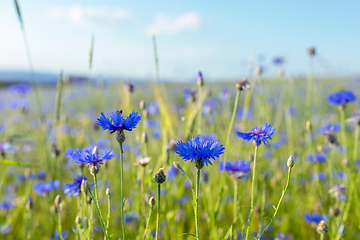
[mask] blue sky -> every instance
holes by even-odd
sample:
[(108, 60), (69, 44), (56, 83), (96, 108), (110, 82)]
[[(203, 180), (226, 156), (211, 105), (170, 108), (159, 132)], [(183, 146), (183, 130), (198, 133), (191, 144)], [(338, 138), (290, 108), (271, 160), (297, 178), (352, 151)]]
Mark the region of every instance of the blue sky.
[[(220, 1), (181, 1), (176, 2), (162, 1), (84, 1), (64, 0), (60, 1), (36, 0), (29, 1), (19, 0), (33, 58), (35, 70), (57, 73), (61, 68), (67, 73), (87, 74), (88, 70), (88, 58), (91, 35), (95, 34), (94, 73), (98, 75), (143, 78), (154, 78), (154, 65), (151, 33), (155, 31), (157, 38), (161, 77), (173, 80), (188, 80), (196, 77), (198, 71), (202, 70), (206, 79), (237, 79), (248, 75), (249, 59), (253, 59), (255, 65), (262, 64), (268, 68), (265, 76), (276, 76), (277, 70), (270, 62), (276, 56), (283, 56), (286, 60), (285, 71), (288, 76), (306, 75), (309, 61), (305, 52), (308, 47), (315, 46), (318, 53), (314, 61), (315, 74), (319, 76), (353, 76), (360, 75), (360, 66), (358, 58), (360, 54), (360, 34), (358, 30), (360, 19), (358, 12), (360, 1)], [(13, 1), (3, 0), (0, 4), (0, 70), (27, 70), (28, 66), (24, 45)], [(263, 61), (258, 60), (259, 55), (265, 56)]]

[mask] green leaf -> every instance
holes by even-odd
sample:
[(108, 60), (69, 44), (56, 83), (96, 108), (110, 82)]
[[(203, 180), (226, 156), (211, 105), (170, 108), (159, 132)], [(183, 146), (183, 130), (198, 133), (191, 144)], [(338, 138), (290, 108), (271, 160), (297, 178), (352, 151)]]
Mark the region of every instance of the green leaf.
[(36, 165), (32, 165), (34, 164), (20, 162), (9, 160), (4, 159), (0, 159), (0, 163), (13, 166), (26, 167), (39, 167)]
[(193, 234), (189, 233), (183, 233), (178, 236), (192, 236), (197, 239), (197, 236)]

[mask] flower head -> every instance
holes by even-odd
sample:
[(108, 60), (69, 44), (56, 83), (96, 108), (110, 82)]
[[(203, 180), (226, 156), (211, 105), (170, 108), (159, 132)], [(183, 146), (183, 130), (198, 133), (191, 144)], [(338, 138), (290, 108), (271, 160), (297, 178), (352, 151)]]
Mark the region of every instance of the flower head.
[(338, 105), (343, 106), (347, 103), (352, 102), (356, 100), (356, 96), (355, 95), (352, 91), (347, 90), (345, 91), (341, 91), (333, 93), (328, 96), (328, 102), (332, 105)]
[(238, 132), (237, 133), (239, 138), (243, 139), (246, 143), (247, 142), (251, 140), (258, 146), (263, 142), (265, 146), (266, 146), (268, 139), (272, 139), (271, 137), (273, 134), (275, 130), (270, 124), (266, 123), (260, 128), (256, 127), (252, 129), (253, 130), (246, 133)]
[(33, 190), (38, 194), (42, 196), (47, 194), (51, 191), (55, 190), (55, 189), (59, 188), (60, 184), (60, 181), (58, 180), (54, 180), (56, 181), (47, 181), (49, 182), (40, 181), (34, 184), (33, 186)]
[(238, 179), (239, 178), (243, 178), (247, 176), (247, 171), (248, 173), (251, 169), (251, 166), (249, 162), (245, 160), (235, 160), (237, 161), (229, 162), (229, 161), (225, 163), (226, 162), (222, 161), (219, 164), (219, 170), (228, 172)]
[(202, 137), (198, 136), (194, 136), (194, 137), (189, 139), (191, 140), (185, 143), (179, 140), (175, 148), (175, 152), (186, 161), (191, 160), (191, 162), (195, 161), (196, 162), (200, 162), (208, 166), (208, 164), (212, 165), (210, 159), (216, 160), (223, 152), (225, 148), (223, 146), (219, 141), (205, 141)]
[(30, 85), (24, 84), (14, 84), (10, 86), (9, 86), (7, 90), (10, 92), (8, 93), (22, 94), (24, 95), (30, 92), (31, 92), (32, 89)]
[(336, 200), (341, 201), (346, 201), (346, 197), (345, 195), (346, 189), (344, 185), (342, 184), (334, 184), (334, 187), (329, 190), (329, 194), (331, 194)]
[(311, 213), (309, 214), (304, 214), (303, 216), (305, 221), (312, 224), (314, 223), (317, 224), (322, 220), (325, 220), (325, 217), (321, 215), (320, 215), (317, 213)]
[[(62, 190), (64, 190), (64, 193), (68, 195), (66, 196), (71, 196), (77, 197), (79, 194), (81, 187), (82, 182), (87, 180), (88, 179), (84, 176), (78, 176), (75, 180), (67, 184), (63, 185)], [(94, 185), (94, 183), (93, 183), (91, 184), (90, 185), (90, 190)]]
[(132, 131), (132, 129), (136, 128), (137, 125), (141, 119), (141, 116), (138, 116), (138, 113), (133, 111), (124, 119), (122, 112), (122, 111), (117, 110), (117, 111), (111, 113), (111, 117), (107, 118), (103, 112), (102, 112), (100, 117), (97, 120), (97, 124), (102, 127), (103, 130), (110, 130), (111, 134), (117, 131), (118, 131), (122, 132), (123, 130)]
[(101, 149), (100, 154), (96, 153), (97, 148), (96, 147), (91, 151), (86, 148), (82, 150), (80, 149), (76, 150), (76, 153), (72, 156), (75, 163), (80, 164), (84, 164), (90, 168), (88, 169), (94, 168), (98, 170), (100, 166), (99, 164), (103, 164), (104, 159), (105, 160), (109, 160), (116, 156), (114, 151), (109, 148), (107, 149)]

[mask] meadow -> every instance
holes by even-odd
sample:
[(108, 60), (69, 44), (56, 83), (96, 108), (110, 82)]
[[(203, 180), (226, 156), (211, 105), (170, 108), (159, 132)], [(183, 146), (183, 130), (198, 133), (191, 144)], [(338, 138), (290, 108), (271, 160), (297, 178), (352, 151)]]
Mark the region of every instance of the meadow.
[[(130, 83), (125, 81), (72, 83), (60, 75), (57, 87), (49, 86), (12, 85), (1, 90), (0, 161), (1, 167), (0, 230), (2, 239), (201, 239), (358, 239), (360, 229), (359, 182), (359, 104), (347, 90), (359, 95), (359, 80), (334, 78), (322, 79), (303, 78), (295, 79), (280, 75), (278, 79), (262, 79), (262, 72), (254, 72), (247, 82), (235, 80), (213, 83), (206, 81), (206, 72), (189, 84), (164, 83), (152, 81), (140, 83)], [(247, 144), (239, 133), (254, 133)], [(199, 135), (201, 140), (189, 145), (184, 142)], [(265, 123), (275, 128), (263, 133)], [(338, 92), (335, 100), (329, 97)], [(123, 194), (123, 220), (121, 210)], [(102, 111), (105, 118), (100, 121)], [(65, 185), (76, 180), (72, 185)]]

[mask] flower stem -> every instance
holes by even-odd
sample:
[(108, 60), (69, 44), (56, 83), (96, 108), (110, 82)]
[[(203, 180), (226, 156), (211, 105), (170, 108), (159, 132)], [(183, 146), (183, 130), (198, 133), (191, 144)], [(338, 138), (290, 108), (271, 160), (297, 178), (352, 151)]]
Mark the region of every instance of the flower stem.
[(202, 97), (203, 99), (202, 90), (203, 88), (200, 84), (198, 88), (199, 94), (199, 100), (198, 98), (199, 104), (198, 119), (197, 118), (198, 122), (198, 135), (202, 134), (201, 133), (202, 123), (202, 107), (203, 101)]
[(196, 188), (195, 205), (195, 219), (196, 235), (198, 240), (200, 240), (199, 228), (198, 217), (198, 211), (199, 195), (199, 191), (200, 175), (200, 169), (198, 169), (196, 179)]
[(61, 218), (60, 209), (58, 209), (57, 214), (58, 222), (57, 220), (58, 224), (58, 229), (60, 240), (64, 240), (62, 233), (62, 229)]
[(346, 138), (346, 135), (345, 130), (346, 132), (345, 125), (345, 114), (344, 107), (342, 106), (339, 107), (340, 115), (341, 127), (341, 131), (342, 143), (344, 147), (344, 158), (347, 159), (348, 159), (348, 150)]
[[(110, 239), (109, 237), (106, 229), (105, 226), (101, 212), (99, 208), (98, 202), (95, 200), (94, 196), (91, 191), (92, 190), (88, 189), (89, 191), (89, 193), (94, 201), (93, 201), (95, 206), (98, 213), (99, 218), (100, 220), (101, 226), (102, 228), (106, 239), (108, 240)], [(97, 192), (97, 188), (96, 186), (97, 184), (95, 174), (94, 176), (95, 189), (95, 193)], [(95, 194), (95, 198), (96, 196), (98, 194)]]
[(109, 193), (108, 195), (108, 209), (107, 220), (106, 229), (108, 233), (109, 231), (110, 222), (111, 206), (111, 197)]
[(357, 124), (355, 128), (354, 141), (353, 157), (354, 162), (357, 158), (358, 150), (359, 137), (360, 131), (360, 126), (358, 125)]
[(282, 194), (276, 208), (275, 209), (274, 207), (275, 211), (272, 218), (271, 217), (270, 223), (266, 226), (261, 234), (258, 239), (260, 240), (262, 236), (267, 230), (270, 226), (275, 218), (279, 209), (281, 203), (284, 197), (289, 185), (291, 173), (291, 168), (288, 168), (288, 172), (287, 181), (285, 187), (282, 192)]
[[(236, 223), (238, 214), (238, 180), (234, 179), (234, 214), (233, 218), (234, 218), (233, 222)], [(237, 235), (236, 226), (234, 229), (234, 240), (237, 240)]]
[(142, 167), (142, 171), (141, 188), (141, 199), (142, 209), (142, 213), (144, 224), (146, 224), (145, 221), (146, 217), (145, 202), (145, 185), (144, 187), (145, 181), (145, 176), (146, 172), (145, 171), (145, 167)]
[(254, 187), (256, 171), (256, 166), (257, 156), (258, 146), (255, 146), (254, 158), (253, 171), (252, 178), (251, 195), (251, 204), (250, 213), (248, 221), (248, 225), (246, 233), (246, 237), (245, 239), (247, 240), (248, 238), (251, 223), (254, 207)]
[(156, 228), (156, 235), (155, 239), (158, 240), (159, 230), (159, 226), (160, 210), (160, 184), (158, 184), (158, 193), (157, 208), (157, 213)]
[(149, 215), (147, 221), (146, 226), (143, 237), (142, 239), (145, 240), (146, 236), (150, 223), (151, 215), (152, 215), (153, 207), (151, 207)]
[(121, 209), (121, 215), (122, 231), (123, 239), (125, 239), (125, 227), (124, 214), (124, 210), (123, 189), (123, 147), (121, 143), (119, 143), (120, 149), (120, 161), (121, 179), (121, 201), (120, 205)]
[[(101, 213), (100, 206), (98, 197), (97, 180), (97, 175), (95, 174), (93, 174), (94, 181), (94, 185), (95, 199), (93, 198), (95, 201), (95, 206), (97, 209), (99, 216), (101, 224), (103, 228), (106, 239), (108, 239), (108, 233), (106, 228), (105, 230), (105, 224), (103, 218), (102, 211)], [(93, 197), (91, 191), (89, 191), (92, 197)]]

